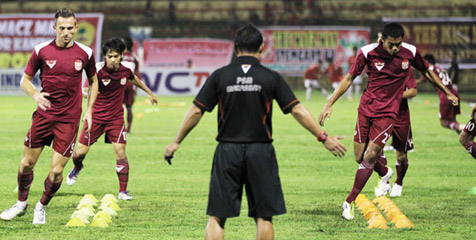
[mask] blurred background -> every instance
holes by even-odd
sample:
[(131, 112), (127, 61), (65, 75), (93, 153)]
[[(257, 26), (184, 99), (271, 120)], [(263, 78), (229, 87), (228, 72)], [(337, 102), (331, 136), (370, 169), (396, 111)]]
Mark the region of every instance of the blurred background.
[[(134, 0), (86, 0), (52, 1), (0, 0), (0, 67), (2, 74), (0, 78), (0, 94), (14, 94), (23, 68), (34, 45), (55, 37), (49, 25), (57, 9), (64, 6), (71, 8), (77, 15), (80, 25), (76, 40), (92, 47), (98, 60), (101, 60), (99, 45), (108, 38), (131, 36), (134, 40), (134, 51), (141, 60), (141, 76), (148, 86), (159, 94), (195, 94), (211, 71), (230, 62), (233, 54), (232, 42), (236, 29), (245, 24), (251, 23), (259, 27), (265, 37), (265, 49), (261, 60), (263, 64), (283, 74), (294, 89), (304, 89), (303, 82), (305, 69), (319, 60), (323, 60), (322, 71), (332, 64), (342, 68), (344, 75), (349, 67), (348, 59), (353, 55), (352, 49), (375, 41), (382, 23), (394, 21), (402, 23), (406, 31), (405, 41), (416, 46), (424, 53), (432, 53), (440, 65), (449, 70), (452, 61), (458, 64), (458, 79), (454, 79), (461, 93), (474, 93), (476, 89), (476, 2), (472, 0), (435, 0), (431, 1), (411, 0), (273, 0), (174, 0)], [(327, 75), (318, 79), (324, 87), (332, 89)], [(427, 82), (419, 87), (419, 91), (435, 91)]]

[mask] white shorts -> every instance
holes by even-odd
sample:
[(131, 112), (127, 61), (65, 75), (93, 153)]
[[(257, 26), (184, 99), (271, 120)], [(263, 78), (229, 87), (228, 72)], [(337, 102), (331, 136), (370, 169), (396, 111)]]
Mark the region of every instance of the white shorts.
[(304, 84), (305, 88), (320, 88), (320, 86), (317, 80), (305, 79)]

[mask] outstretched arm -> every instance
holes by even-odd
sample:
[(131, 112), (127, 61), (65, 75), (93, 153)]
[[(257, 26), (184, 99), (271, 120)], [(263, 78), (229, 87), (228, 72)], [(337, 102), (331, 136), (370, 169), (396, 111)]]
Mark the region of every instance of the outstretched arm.
[(406, 98), (407, 99), (415, 97), (417, 94), (417, 88), (413, 88), (405, 90), (403, 94), (403, 98)]
[(164, 155), (165, 160), (169, 162), (169, 164), (171, 164), (170, 159), (172, 159), (175, 151), (177, 151), (180, 146), (180, 144), (185, 138), (188, 134), (198, 123), (202, 117), (203, 115), (202, 110), (197, 107), (193, 104), (186, 114), (181, 126), (174, 141), (167, 146), (165, 150)]
[(146, 92), (149, 96), (150, 100), (153, 105), (156, 105), (157, 103), (157, 98), (147, 86), (139, 79), (137, 75), (134, 75), (133, 84), (141, 89)]
[(331, 152), (335, 156), (341, 157), (345, 155), (346, 150), (345, 146), (338, 141), (344, 137), (340, 136), (327, 136), (326, 135), (327, 139), (322, 141), (322, 138), (325, 137), (324, 134), (327, 135), (324, 130), (320, 128), (310, 112), (300, 103), (293, 107), (291, 111), (292, 116), (305, 128), (315, 136), (318, 140), (323, 142), (325, 148)]
[(34, 99), (38, 107), (43, 110), (46, 110), (51, 107), (51, 103), (50, 102), (46, 97), (50, 96), (50, 94), (45, 92), (38, 92), (34, 86), (31, 81), (32, 81), (33, 77), (28, 75), (24, 73), (21, 80), (20, 85), (23, 91), (28, 95)]
[(448, 100), (452, 101), (452, 104), (455, 106), (459, 105), (458, 104), (458, 98), (454, 95), (451, 92), (442, 82), (440, 78), (432, 71), (427, 69), (428, 70), (422, 71), (422, 73), (433, 85), (437, 87), (446, 94)]
[(332, 112), (332, 107), (335, 102), (343, 95), (352, 84), (353, 80), (353, 76), (348, 73), (344, 76), (335, 92), (331, 95), (330, 99), (329, 99), (324, 107), (324, 108), (319, 116), (319, 124), (324, 127), (324, 120), (329, 119)]

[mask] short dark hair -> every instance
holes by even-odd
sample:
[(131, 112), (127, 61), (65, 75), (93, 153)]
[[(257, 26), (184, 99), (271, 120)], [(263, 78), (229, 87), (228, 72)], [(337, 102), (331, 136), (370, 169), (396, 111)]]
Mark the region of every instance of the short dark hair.
[(424, 57), (427, 62), (433, 65), (434, 65), (436, 61), (435, 60), (434, 56), (433, 55), (428, 53), (429, 54), (425, 54)]
[(127, 37), (123, 37), (123, 40), (125, 44), (126, 50), (131, 51), (133, 46), (133, 42), (131, 38), (126, 36)]
[(55, 14), (55, 25), (57, 20), (60, 17), (66, 18), (73, 17), (75, 20), (76, 23), (76, 18), (74, 13), (71, 9), (64, 7), (59, 9), (58, 9), (56, 13)]
[(395, 38), (402, 37), (403, 39), (404, 35), (404, 30), (402, 26), (398, 23), (392, 22), (393, 23), (388, 23), (384, 25), (381, 32), (382, 34), (382, 39), (386, 39), (389, 37)]
[(126, 47), (122, 39), (118, 38), (113, 38), (109, 39), (103, 44), (102, 49), (102, 54), (105, 56), (109, 50), (114, 51), (120, 54), (122, 54), (124, 51)]
[(234, 39), (235, 50), (238, 52), (256, 53), (260, 50), (259, 49), (263, 42), (263, 38), (261, 32), (251, 24), (242, 27), (236, 32), (235, 41)]

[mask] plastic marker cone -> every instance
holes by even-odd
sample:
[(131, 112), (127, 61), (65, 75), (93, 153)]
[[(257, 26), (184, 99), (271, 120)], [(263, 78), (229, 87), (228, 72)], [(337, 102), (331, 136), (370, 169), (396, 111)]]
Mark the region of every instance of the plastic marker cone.
[(402, 219), (407, 218), (405, 215), (401, 214), (399, 215), (394, 216), (394, 217), (391, 221), (391, 223), (395, 224)]
[(116, 211), (120, 211), (120, 207), (118, 206), (116, 202), (103, 202), (99, 208), (99, 209), (103, 209), (107, 207), (109, 207), (115, 210)]
[(98, 227), (103, 228), (108, 227), (108, 224), (105, 219), (101, 218), (95, 218), (91, 223), (89, 226), (94, 227)]
[(94, 207), (97, 206), (97, 203), (92, 199), (91, 198), (87, 198), (83, 197), (80, 201), (79, 204), (88, 204)]
[(94, 217), (95, 218), (101, 218), (105, 219), (107, 223), (111, 223), (112, 221), (112, 219), (110, 215), (105, 211), (101, 211), (97, 213)]
[(78, 203), (77, 209), (85, 208), (89, 208), (90, 209), (94, 212), (94, 206), (93, 208), (90, 204), (86, 203), (80, 203), (79, 205)]
[(386, 223), (387, 222), (379, 221), (374, 221), (373, 223), (372, 221), (372, 225), (371, 223), (368, 228), (370, 229), (374, 228), (383, 229), (388, 229), (388, 227)]
[(92, 216), (94, 216), (94, 211), (90, 208), (84, 207), (86, 208), (82, 208), (78, 210), (82, 214), (89, 217)]
[(98, 201), (94, 196), (93, 194), (85, 194), (83, 198), (89, 198), (95, 202), (97, 203)]
[(112, 199), (116, 202), (118, 202), (117, 198), (112, 194), (107, 194), (101, 199), (101, 203), (102, 202), (108, 199)]
[(112, 217), (116, 216), (117, 214), (117, 213), (113, 208), (109, 207), (104, 207), (106, 208), (101, 209), (106, 212)]
[(76, 211), (72, 214), (71, 219), (73, 218), (77, 218), (81, 220), (84, 224), (88, 224), (90, 223), (88, 219), (89, 217), (85, 215), (84, 214), (84, 213), (77, 211)]
[(395, 228), (410, 228), (414, 226), (409, 220), (408, 218), (403, 218), (401, 219), (395, 223)]
[(363, 202), (357, 207), (362, 211), (364, 211), (369, 208), (374, 207), (375, 207), (373, 203), (369, 201), (367, 202)]
[(364, 219), (368, 220), (375, 216), (379, 214), (378, 212), (373, 211), (369, 211), (369, 212), (363, 215)]
[(75, 218), (71, 218), (65, 226), (68, 227), (82, 227), (86, 226), (84, 222), (77, 217), (73, 217)]
[(374, 222), (381, 222), (386, 223), (386, 221), (384, 217), (380, 214), (376, 215), (369, 220), (368, 223), (370, 225), (374, 224)]
[(367, 196), (364, 194), (359, 194), (355, 200), (356, 203), (360, 202), (364, 199), (367, 199), (368, 200)]

